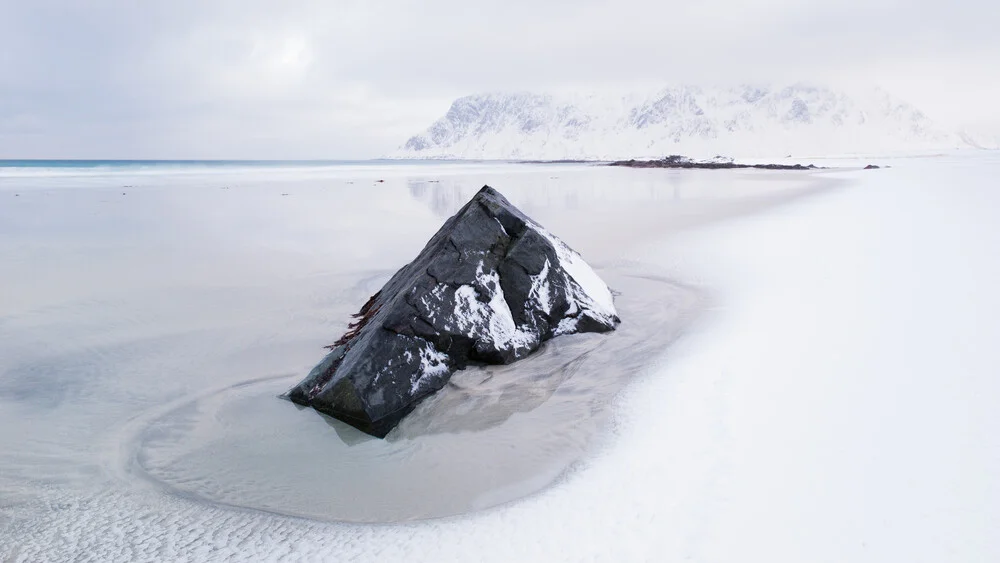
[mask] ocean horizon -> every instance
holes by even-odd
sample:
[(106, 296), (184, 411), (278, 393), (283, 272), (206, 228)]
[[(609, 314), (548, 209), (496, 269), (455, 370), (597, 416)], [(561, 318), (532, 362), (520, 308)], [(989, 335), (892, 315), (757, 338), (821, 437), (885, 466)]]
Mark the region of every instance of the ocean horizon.
[[(264, 166), (309, 165), (325, 166), (334, 165), (411, 163), (422, 162), (447, 162), (449, 160), (372, 158), (374, 159), (0, 159), (0, 168), (76, 168), (170, 166), (205, 165), (210, 166), (256, 165)], [(475, 162), (462, 160), (461, 162)]]
[(118, 177), (125, 180), (143, 178), (199, 175), (215, 177), (228, 174), (252, 174), (261, 179), (278, 176), (287, 178), (289, 174), (314, 176), (351, 174), (363, 172), (381, 174), (394, 174), (416, 170), (429, 170), (442, 167), (464, 169), (472, 167), (515, 164), (511, 161), (492, 161), (425, 159), (346, 159), (302, 160), (286, 159), (277, 160), (243, 159), (0, 159), (0, 182), (39, 179)]

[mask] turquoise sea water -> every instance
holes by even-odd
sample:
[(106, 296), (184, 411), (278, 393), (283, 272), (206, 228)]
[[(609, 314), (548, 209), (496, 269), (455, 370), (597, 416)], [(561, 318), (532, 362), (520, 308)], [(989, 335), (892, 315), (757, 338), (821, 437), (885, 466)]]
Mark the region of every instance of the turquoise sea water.
[(294, 166), (324, 166), (370, 164), (388, 165), (401, 163), (428, 162), (434, 161), (416, 161), (381, 159), (367, 160), (119, 160), (103, 159), (99, 160), (47, 159), (0, 159), (0, 168), (97, 168), (128, 167), (176, 167), (195, 166), (218, 167), (241, 166), (267, 166), (271, 167)]
[(0, 187), (23, 189), (31, 187), (74, 186), (74, 178), (90, 186), (101, 177), (126, 186), (145, 185), (183, 176), (190, 179), (195, 176), (216, 180), (223, 177), (245, 180), (287, 180), (294, 177), (312, 179), (365, 172), (388, 176), (443, 169), (464, 169), (511, 164), (500, 162), (383, 159), (359, 160), (132, 160), (0, 159)]
[(0, 159), (0, 173), (16, 169), (27, 169), (31, 170), (50, 169), (67, 171), (72, 170), (88, 170), (92, 171), (105, 170), (171, 170), (192, 168), (197, 169), (268, 168), (309, 168), (351, 166), (439, 165), (450, 161), (432, 160), (409, 160), (387, 159), (355, 160), (179, 160), (121, 160), (107, 159), (95, 160), (51, 159)]

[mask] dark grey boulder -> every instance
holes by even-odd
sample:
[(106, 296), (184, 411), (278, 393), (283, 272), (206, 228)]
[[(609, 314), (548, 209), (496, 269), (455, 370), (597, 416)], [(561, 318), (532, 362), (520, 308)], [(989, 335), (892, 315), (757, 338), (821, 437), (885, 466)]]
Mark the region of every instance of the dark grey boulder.
[(518, 210), (495, 190), (486, 185), (432, 237), (414, 261), (399, 270), (361, 309), (347, 332), (331, 348), (329, 355), (284, 396), (299, 405), (310, 406), (376, 437), (384, 437), (424, 398), (442, 388), (454, 372), (473, 364), (508, 364), (535, 352), (543, 341), (563, 334), (612, 331), (619, 323), (610, 290), (578, 254)]

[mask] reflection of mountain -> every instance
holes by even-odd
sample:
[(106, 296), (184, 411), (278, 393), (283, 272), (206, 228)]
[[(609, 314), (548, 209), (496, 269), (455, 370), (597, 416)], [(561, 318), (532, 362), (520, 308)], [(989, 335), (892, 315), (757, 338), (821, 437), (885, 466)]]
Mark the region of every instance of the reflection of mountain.
[(437, 215), (443, 217), (450, 217), (476, 193), (481, 187), (450, 182), (430, 183), (423, 181), (409, 180), (409, 189), (412, 196), (426, 205)]
[[(505, 179), (502, 183), (489, 183), (529, 216), (547, 209), (586, 209), (599, 210), (603, 204), (626, 205), (642, 205), (652, 202), (676, 201), (686, 197), (682, 186), (689, 185), (694, 187), (698, 182), (692, 182), (689, 176), (677, 174), (664, 175), (660, 178), (647, 178), (635, 176), (614, 184), (583, 174), (557, 178), (534, 174)], [(418, 180), (409, 180), (408, 185), (411, 196), (427, 206), (438, 216), (444, 218), (450, 217), (481, 188), (482, 184), (470, 182), (466, 179), (443, 179), (434, 183)]]
[[(601, 194), (582, 186), (561, 185), (526, 177), (519, 179), (518, 185), (498, 188), (512, 203), (530, 216), (535, 211), (546, 208), (575, 209), (579, 207), (580, 198), (602, 200)], [(475, 194), (482, 186), (465, 183), (443, 181), (433, 184), (416, 181), (410, 181), (410, 191), (414, 198), (428, 205), (439, 217), (450, 217)]]
[(597, 159), (659, 156), (676, 153), (698, 156), (732, 155), (741, 157), (862, 153), (970, 147), (968, 139), (940, 128), (915, 108), (877, 89), (852, 95), (824, 88), (798, 84), (782, 88), (766, 88), (745, 85), (729, 88), (671, 87), (652, 92), (632, 92), (621, 95), (586, 94), (560, 97), (547, 94), (525, 93), (472, 95), (455, 100), (446, 115), (404, 144), (398, 156), (422, 158), (564, 159), (569, 158)]

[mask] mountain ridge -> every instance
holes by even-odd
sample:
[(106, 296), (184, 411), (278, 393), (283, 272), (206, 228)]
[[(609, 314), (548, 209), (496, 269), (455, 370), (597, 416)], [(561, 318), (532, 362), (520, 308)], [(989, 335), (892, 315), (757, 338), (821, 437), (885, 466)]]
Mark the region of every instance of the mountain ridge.
[(704, 157), (720, 154), (743, 157), (770, 157), (870, 153), (967, 148), (983, 148), (968, 136), (939, 126), (913, 106), (875, 88), (851, 94), (827, 87), (801, 83), (780, 87), (741, 85), (729, 87), (671, 86), (643, 91), (553, 94), (523, 91), (476, 94), (457, 98), (444, 116), (433, 123), (427, 130), (410, 138), (393, 156), (404, 158), (510, 159), (553, 160), (570, 159), (603, 160), (660, 157), (668, 153)]

